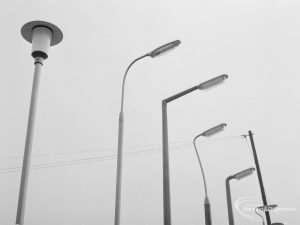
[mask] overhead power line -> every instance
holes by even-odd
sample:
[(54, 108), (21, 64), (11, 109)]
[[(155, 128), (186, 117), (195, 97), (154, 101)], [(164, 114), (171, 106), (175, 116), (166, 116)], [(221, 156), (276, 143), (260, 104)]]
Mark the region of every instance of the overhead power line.
[[(101, 148), (93, 150), (85, 150), (70, 152), (55, 152), (47, 153), (35, 154), (31, 157), (36, 158), (42, 157), (59, 156), (69, 155), (82, 154), (99, 152), (103, 152), (107, 151), (116, 150), (116, 147), (108, 147), (104, 148)], [(238, 138), (243, 136), (241, 135), (235, 135), (237, 136), (232, 136), (214, 139), (211, 139), (207, 141), (199, 142), (199, 145), (214, 144), (218, 142), (222, 142), (233, 138)], [(125, 147), (126, 150), (139, 148), (137, 149), (146, 148), (160, 148), (163, 146), (160, 144), (148, 144), (150, 145), (145, 145), (131, 146)], [(181, 141), (177, 142), (173, 142), (169, 144), (171, 145), (191, 145), (191, 141)], [(19, 159), (23, 157), (22, 155), (17, 155), (13, 156), (4, 156), (0, 157), (0, 161), (2, 159)]]
[[(72, 160), (58, 162), (48, 163), (35, 164), (31, 166), (31, 170), (45, 169), (46, 168), (59, 167), (73, 165), (84, 164), (102, 161), (115, 159), (117, 155), (113, 154), (112, 155), (108, 155), (95, 157), (91, 157), (87, 158)], [(125, 157), (133, 157), (147, 155), (156, 153), (160, 153), (162, 151), (159, 149), (155, 150), (148, 150), (125, 153), (124, 154)], [(18, 167), (14, 167), (0, 168), (0, 173), (8, 173), (21, 171), (22, 166), (16, 166)], [(189, 148), (181, 148), (179, 149), (174, 149), (170, 151), (185, 150)]]
[[(35, 164), (31, 166), (31, 170), (37, 170), (50, 168), (70, 166), (77, 165), (93, 163), (108, 160), (112, 160), (116, 158), (116, 154), (109, 154), (109, 155), (90, 157), (79, 159), (69, 160), (57, 162), (45, 163)], [(134, 157), (142, 156), (152, 154), (161, 153), (161, 145), (146, 145), (142, 146), (134, 146), (130, 148), (139, 148), (147, 146), (147, 147), (152, 146), (152, 148), (145, 150), (133, 151), (125, 153), (124, 152), (124, 156), (129, 158)], [(210, 141), (202, 142), (198, 143), (198, 145), (214, 144), (220, 142), (229, 141), (236, 138), (243, 138), (243, 136), (239, 135), (237, 136), (233, 136), (222, 138), (214, 139)], [(169, 150), (172, 151), (187, 150), (192, 148), (192, 143), (188, 142), (176, 142), (179, 143), (183, 143), (173, 147)], [(0, 174), (7, 173), (12, 173), (21, 171), (22, 166), (16, 166), (14, 167), (0, 168)], [(95, 150), (92, 152), (98, 152), (102, 150)], [(81, 153), (90, 151), (80, 151)], [(177, 143), (173, 143), (173, 145), (175, 144)], [(73, 153), (75, 154), (79, 152)], [(47, 155), (49, 154), (44, 154)], [(70, 154), (65, 154), (68, 155)]]

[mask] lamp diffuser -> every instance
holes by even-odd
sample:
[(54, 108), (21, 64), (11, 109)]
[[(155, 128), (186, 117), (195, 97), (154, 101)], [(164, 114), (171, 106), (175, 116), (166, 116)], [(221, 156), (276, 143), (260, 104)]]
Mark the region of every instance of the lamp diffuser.
[(181, 44), (181, 41), (180, 40), (176, 40), (176, 41), (171, 42), (161, 46), (157, 48), (151, 52), (149, 53), (152, 58), (156, 57), (157, 56), (161, 55), (170, 51), (174, 49)]
[(234, 179), (239, 180), (244, 178), (253, 174), (253, 170), (254, 172), (255, 170), (254, 168), (250, 168), (248, 169), (247, 169), (238, 173), (234, 175), (233, 176)]
[(218, 76), (205, 82), (202, 83), (197, 87), (201, 90), (206, 90), (218, 85), (225, 81), (228, 77), (227, 73), (222, 75)]
[(217, 133), (221, 132), (227, 125), (226, 123), (223, 123), (210, 129), (202, 133), (202, 136), (207, 137), (214, 135)]

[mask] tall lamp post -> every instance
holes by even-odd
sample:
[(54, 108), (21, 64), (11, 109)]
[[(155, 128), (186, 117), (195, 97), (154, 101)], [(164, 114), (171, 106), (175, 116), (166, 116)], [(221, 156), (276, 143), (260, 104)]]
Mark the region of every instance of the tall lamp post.
[(212, 224), (211, 215), (210, 204), (208, 196), (206, 180), (204, 171), (197, 148), (196, 143), (197, 138), (201, 137), (201, 136), (205, 137), (209, 137), (216, 134), (217, 133), (221, 132), (227, 125), (224, 123), (221, 124), (210, 129), (198, 135), (193, 139), (193, 143), (194, 147), (198, 160), (202, 174), (205, 192), (204, 208), (205, 210), (205, 223), (206, 225), (210, 225)]
[(168, 134), (167, 111), (167, 104), (177, 99), (194, 91), (199, 90), (204, 90), (208, 89), (225, 81), (228, 77), (228, 75), (224, 74), (219, 76), (200, 84), (172, 96), (163, 100), (162, 103), (162, 128), (163, 150), (163, 195), (164, 217), (164, 225), (171, 225), (171, 212), (170, 189), (170, 184), (169, 163), (169, 155)]
[[(264, 186), (262, 177), (259, 163), (258, 159), (254, 142), (253, 135), (252, 131), (248, 131), (249, 135), (252, 149), (254, 160), (256, 166), (257, 174), (259, 182), (261, 193), (263, 203), (265, 206), (268, 205), (266, 196)], [(267, 225), (271, 225), (271, 220), (270, 215), (268, 210), (265, 210), (265, 214), (267, 223)]]
[(117, 167), (116, 188), (115, 209), (115, 218), (114, 223), (115, 225), (119, 225), (120, 223), (120, 214), (121, 196), (121, 192), (122, 170), (123, 148), (124, 125), (124, 114), (123, 110), (124, 106), (124, 99), (125, 83), (128, 71), (134, 63), (146, 57), (150, 57), (154, 58), (165, 53), (172, 50), (176, 47), (180, 45), (181, 41), (180, 40), (176, 40), (176, 41), (171, 42), (159, 47), (152, 51), (148, 53), (133, 60), (127, 68), (123, 78), (122, 88), (121, 103), (121, 109), (119, 115), (118, 139), (118, 144), (117, 163)]
[(240, 180), (246, 177), (252, 175), (255, 170), (254, 168), (250, 168), (228, 177), (227, 178), (225, 182), (226, 186), (227, 203), (228, 211), (229, 225), (234, 225), (233, 211), (232, 207), (232, 203), (230, 187), (230, 180), (234, 179), (239, 180)]
[(32, 44), (32, 56), (35, 60), (34, 65), (35, 65), (33, 82), (30, 105), (27, 128), (25, 146), (22, 169), (21, 180), (19, 192), (18, 204), (16, 220), (16, 225), (24, 225), (24, 217), (28, 184), (32, 146), (35, 119), (37, 103), (39, 83), (40, 78), (41, 74), (41, 69), (43, 65), (43, 61), (48, 58), (49, 47), (57, 44), (61, 42), (63, 38), (63, 34), (61, 30), (56, 26), (50, 23), (42, 21), (33, 21), (28, 23), (27, 23), (22, 27), (21, 32), (23, 38)]

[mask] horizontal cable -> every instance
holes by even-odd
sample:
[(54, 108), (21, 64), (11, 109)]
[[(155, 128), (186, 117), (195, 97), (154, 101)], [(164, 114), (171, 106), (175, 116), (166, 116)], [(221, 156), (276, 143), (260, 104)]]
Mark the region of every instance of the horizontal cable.
[[(92, 163), (102, 161), (115, 159), (118, 156), (115, 154), (111, 154), (109, 155), (99, 156), (95, 157), (91, 157), (80, 159), (64, 161), (59, 162), (35, 164), (31, 166), (31, 170), (36, 170), (50, 168), (67, 166), (83, 164)], [(150, 154), (161, 153), (162, 150), (160, 146), (158, 148), (128, 152), (129, 153), (123, 153), (124, 157), (134, 157), (146, 155)], [(223, 138), (215, 139), (212, 141), (201, 142), (196, 145), (201, 145), (212, 144), (224, 141), (229, 141), (229, 139), (236, 138), (238, 137), (241, 138), (245, 137), (240, 135), (238, 136), (234, 136)], [(20, 166), (16, 166), (18, 167), (14, 167), (0, 168), (0, 174), (5, 173), (9, 173), (21, 171), (22, 167)], [(177, 149), (173, 149), (176, 147), (171, 148), (170, 151), (174, 151), (191, 149), (192, 147), (192, 143), (188, 143), (190, 144), (184, 144), (180, 146), (177, 146)], [(151, 145), (154, 146), (156, 145)]]
[[(117, 148), (115, 147), (106, 147), (108, 148), (104, 148), (95, 150), (87, 150), (71, 152), (61, 152), (51, 153), (35, 154), (31, 157), (34, 158), (43, 157), (56, 156), (73, 155), (77, 154), (81, 154), (97, 152), (101, 152), (114, 150)], [(241, 137), (244, 135), (238, 135), (234, 136), (226, 137), (214, 139), (203, 142), (199, 142), (199, 144), (207, 144), (219, 142), (224, 140), (234, 138)], [(127, 149), (144, 148), (153, 147), (160, 148), (163, 146), (160, 144), (148, 144), (150, 145), (130, 146), (124, 148)], [(186, 145), (192, 142), (190, 141), (181, 141), (179, 142), (173, 142), (169, 143), (170, 147), (172, 145)], [(0, 157), (0, 161), (2, 159), (18, 159), (23, 157), (23, 155), (18, 155), (14, 156), (4, 156)]]

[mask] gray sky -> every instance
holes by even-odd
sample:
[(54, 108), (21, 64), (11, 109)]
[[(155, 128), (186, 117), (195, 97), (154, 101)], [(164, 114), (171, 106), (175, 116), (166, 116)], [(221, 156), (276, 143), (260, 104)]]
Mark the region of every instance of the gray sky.
[[(250, 128), (255, 134), (255, 140), (269, 202), (284, 207), (300, 209), (300, 183), (297, 174), (300, 170), (298, 137), (300, 106), (299, 75), (300, 5), (299, 1), (273, 0), (209, 0), (171, 1), (151, 0), (103, 1), (63, 0), (6, 0), (0, 2), (1, 49), (0, 86), (1, 117), (0, 136), (0, 168), (21, 166), (21, 158), (10, 158), (23, 154), (33, 72), (33, 60), (30, 55), (31, 47), (20, 35), (22, 25), (32, 20), (44, 20), (54, 23), (63, 30), (64, 38), (62, 43), (50, 49), (49, 59), (45, 61), (41, 79), (34, 140), (32, 164), (51, 163), (111, 155), (116, 155), (118, 114), (120, 106), (121, 83), (124, 70), (133, 59), (165, 43), (178, 39), (182, 41), (181, 46), (171, 53), (155, 59), (147, 58), (135, 65), (128, 76), (125, 103), (125, 154), (132, 153), (124, 160), (122, 210), (121, 225), (158, 225), (163, 223), (162, 204), (161, 112), (161, 100), (187, 88), (223, 73), (230, 74), (226, 84), (210, 91), (196, 92), (169, 105), (169, 135), (171, 151), (170, 158), (173, 224), (204, 224), (203, 196), (204, 192), (200, 171), (192, 145), (193, 136), (224, 121), (228, 124), (226, 131), (214, 138), (229, 137), (247, 133)], [(113, 224), (115, 188), (116, 160), (111, 158), (91, 163), (35, 170), (31, 172), (25, 220), (27, 225), (80, 225)], [(199, 150), (206, 170), (214, 224), (227, 224), (227, 212), (224, 180), (227, 176), (253, 166), (252, 156), (245, 140), (238, 137), (211, 144), (199, 145)], [(20, 171), (0, 174), (0, 224), (14, 224), (20, 178)], [(256, 174), (246, 179), (231, 183), (233, 201), (245, 197), (254, 197), (261, 204)], [(300, 223), (299, 212), (272, 212), (272, 220), (292, 224)], [(259, 223), (245, 218), (235, 210), (235, 222), (240, 224), (249, 225)], [(143, 155), (131, 154), (139, 151), (148, 153)]]

